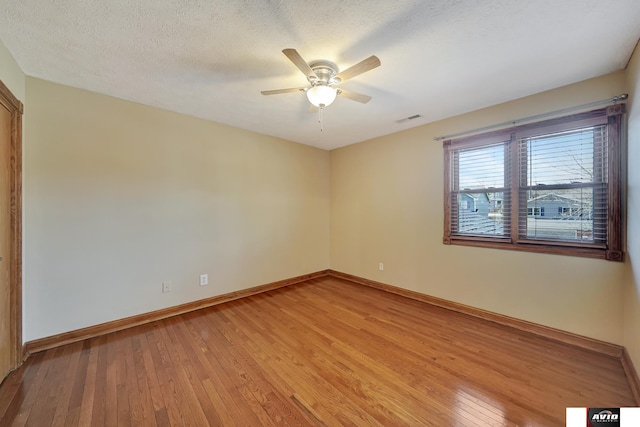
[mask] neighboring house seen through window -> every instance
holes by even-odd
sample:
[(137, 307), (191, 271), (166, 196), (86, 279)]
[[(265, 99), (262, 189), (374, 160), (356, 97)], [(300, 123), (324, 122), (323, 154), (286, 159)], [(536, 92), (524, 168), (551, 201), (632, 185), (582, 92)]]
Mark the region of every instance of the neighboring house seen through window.
[(458, 244), (602, 258), (618, 261), (622, 260), (622, 147), (624, 103), (597, 110), (456, 140), (445, 141), (445, 244)]

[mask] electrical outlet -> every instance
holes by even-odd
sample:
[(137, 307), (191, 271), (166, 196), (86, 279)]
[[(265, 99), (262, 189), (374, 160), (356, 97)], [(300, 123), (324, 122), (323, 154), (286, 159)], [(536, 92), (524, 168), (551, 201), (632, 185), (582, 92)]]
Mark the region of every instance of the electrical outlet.
[(208, 274), (201, 274), (200, 277), (200, 286), (203, 286), (208, 285)]
[(162, 291), (163, 293), (167, 293), (171, 291), (171, 282), (163, 282), (162, 285)]
[(379, 270), (382, 271), (384, 270), (384, 265), (383, 263), (379, 263)]

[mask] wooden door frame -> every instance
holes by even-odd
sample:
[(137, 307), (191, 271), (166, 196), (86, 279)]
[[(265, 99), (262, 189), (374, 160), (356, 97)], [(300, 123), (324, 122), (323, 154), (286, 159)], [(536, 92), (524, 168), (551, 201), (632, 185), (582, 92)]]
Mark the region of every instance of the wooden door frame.
[(9, 258), (10, 266), (10, 317), (11, 321), (10, 330), (10, 337), (12, 344), (10, 361), (13, 369), (17, 368), (24, 359), (24, 347), (22, 341), (22, 124), (23, 104), (11, 92), (4, 83), (0, 80), (0, 103), (10, 111), (11, 117), (10, 166), (11, 175), (10, 192), (11, 207), (10, 220), (10, 237), (11, 253)]

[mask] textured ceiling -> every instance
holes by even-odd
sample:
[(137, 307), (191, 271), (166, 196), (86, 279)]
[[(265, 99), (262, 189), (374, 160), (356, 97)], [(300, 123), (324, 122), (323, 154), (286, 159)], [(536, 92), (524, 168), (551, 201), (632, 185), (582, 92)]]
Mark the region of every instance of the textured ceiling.
[[(349, 0), (306, 1), (302, 0), (0, 0), (0, 38), (27, 75), (93, 91), (327, 149), (331, 149), (615, 71), (624, 68), (640, 35), (640, 1), (636, 0)], [(306, 86), (305, 76), (280, 52), (285, 48), (295, 48), (308, 61), (323, 59), (335, 62), (341, 71), (375, 53), (383, 66), (343, 83), (343, 88), (374, 97), (367, 105), (339, 97), (324, 113), (324, 132), (320, 132), (316, 114), (310, 114), (304, 93), (263, 96), (261, 90)], [(419, 113), (422, 118), (398, 124), (397, 120)]]

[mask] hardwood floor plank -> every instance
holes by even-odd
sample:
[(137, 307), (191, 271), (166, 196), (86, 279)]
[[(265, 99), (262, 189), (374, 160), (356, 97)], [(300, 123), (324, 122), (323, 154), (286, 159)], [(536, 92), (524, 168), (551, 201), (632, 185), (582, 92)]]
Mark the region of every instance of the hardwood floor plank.
[[(26, 395), (22, 401), (19, 409), (13, 422), (13, 425), (18, 426), (23, 426), (27, 425), (28, 420), (33, 410), (37, 403), (36, 397), (44, 384), (51, 365), (51, 361), (55, 354), (54, 350), (50, 352), (47, 352), (34, 368), (35, 368), (36, 372), (29, 385), (25, 390)], [(37, 413), (34, 418), (38, 417)]]
[(108, 338), (113, 335), (104, 335), (94, 339), (96, 340), (97, 356), (95, 371), (95, 382), (93, 390), (93, 407), (91, 411), (91, 426), (107, 426), (107, 420), (105, 403), (107, 391), (106, 388), (106, 381), (108, 356), (107, 353), (108, 349), (107, 342)]
[(313, 408), (313, 406), (306, 403), (305, 404), (304, 400), (299, 396), (295, 394), (291, 396), (292, 401), (307, 414), (312, 421), (309, 425), (322, 426), (326, 426), (326, 424), (322, 421), (321, 416), (319, 416)]
[[(405, 380), (393, 369), (387, 364), (380, 364), (381, 358), (387, 353), (382, 346), (377, 348), (374, 354), (365, 354), (359, 346), (369, 346), (369, 340), (362, 340), (356, 336), (363, 331), (354, 329), (350, 331), (351, 325), (339, 323), (330, 329), (337, 332), (332, 335), (331, 353), (327, 357), (340, 360), (343, 364), (346, 363), (362, 375), (368, 372), (372, 390), (379, 389), (379, 395), (386, 396), (386, 407), (395, 404), (410, 410), (397, 409), (405, 418), (403, 422), (397, 419), (389, 420), (381, 420), (384, 425), (415, 425), (417, 421), (413, 414), (423, 412), (425, 407), (437, 408), (437, 411), (431, 411), (430, 417), (443, 423), (452, 415), (442, 415), (452, 411), (450, 407), (440, 402), (437, 395), (439, 391), (429, 383), (426, 390), (421, 390), (414, 387), (405, 387)], [(356, 390), (358, 396), (364, 399), (368, 397), (366, 391), (362, 389), (362, 379), (358, 378), (357, 381), (352, 381), (347, 375), (343, 383), (358, 386)], [(321, 335), (326, 334), (323, 330), (310, 323), (305, 326)], [(381, 377), (386, 378), (384, 387), (378, 385), (376, 379)], [(316, 358), (323, 350), (319, 348), (312, 351)], [(402, 402), (394, 402), (394, 396), (403, 396)], [(405, 360), (395, 360), (393, 364), (404, 364)], [(338, 383), (342, 383), (341, 378), (333, 378)], [(298, 315), (299, 321), (307, 322)], [(423, 405), (426, 401), (430, 405)], [(345, 334), (346, 340), (341, 336)], [(421, 366), (414, 369), (422, 369)], [(372, 368), (375, 372), (369, 372)]]
[[(67, 426), (75, 426), (80, 424), (80, 416), (83, 400), (90, 355), (90, 340), (85, 341), (80, 343), (83, 347), (79, 351), (80, 355), (76, 370), (75, 378), (71, 381), (73, 384), (67, 412), (64, 425)], [(42, 352), (39, 354), (44, 354), (47, 352)]]
[(183, 350), (190, 356), (191, 364), (188, 366), (189, 372), (190, 383), (196, 392), (200, 403), (210, 424), (217, 425), (234, 426), (235, 423), (229, 414), (224, 402), (220, 395), (213, 385), (210, 378), (210, 372), (214, 369), (210, 364), (205, 354), (208, 350), (200, 335), (186, 315), (184, 321), (177, 324), (181, 331), (176, 335), (183, 342)]
[(67, 351), (65, 357), (68, 362), (65, 370), (61, 370), (63, 376), (59, 383), (59, 387), (52, 399), (56, 405), (55, 411), (52, 418), (51, 426), (64, 426), (67, 414), (69, 410), (73, 387), (78, 370), (78, 365), (81, 355), (82, 343), (76, 343), (66, 346)]
[[(134, 347), (134, 338), (131, 330), (114, 333), (118, 338), (115, 344), (115, 385), (117, 392), (116, 399), (117, 411), (115, 411), (117, 418), (117, 425), (123, 427), (132, 425), (154, 425), (149, 421), (152, 416), (152, 405), (149, 399), (144, 401), (144, 396), (148, 396), (148, 390), (146, 382), (146, 376), (139, 372), (139, 367), (135, 365), (135, 358), (141, 358), (141, 352), (137, 341), (138, 347)], [(139, 383), (142, 376), (142, 384)]]
[(55, 413), (57, 392), (61, 385), (64, 375), (66, 364), (68, 364), (68, 358), (64, 358), (66, 347), (58, 347), (54, 353), (54, 357), (48, 361), (49, 368), (47, 374), (46, 379), (40, 388), (26, 423), (27, 426), (35, 426), (49, 423)]
[(39, 353), (30, 364), (24, 364), (5, 379), (0, 388), (0, 420), (9, 420), (13, 421), (21, 410), (24, 405), (25, 398), (27, 397), (27, 391), (30, 389), (33, 382), (45, 357), (45, 353)]
[(146, 335), (150, 343), (150, 349), (153, 361), (153, 367), (158, 377), (160, 394), (162, 395), (161, 405), (166, 411), (171, 425), (185, 425), (189, 420), (183, 420), (183, 409), (180, 405), (182, 398), (179, 388), (174, 379), (175, 371), (167, 349), (171, 344), (163, 341), (161, 332), (164, 328), (159, 325)]
[(79, 425), (87, 426), (91, 424), (93, 415), (94, 399), (96, 384), (97, 371), (99, 347), (95, 345), (96, 339), (89, 340), (90, 346), (89, 353), (89, 357), (84, 384), (84, 389), (81, 402), (79, 417)]
[[(167, 416), (161, 391), (156, 369), (154, 364), (149, 337), (150, 332), (157, 326), (155, 322), (153, 324), (145, 325), (141, 327), (143, 334), (139, 335), (140, 348), (142, 352), (142, 366), (138, 375), (144, 378), (142, 381), (146, 382), (151, 399), (154, 418), (158, 419), (158, 412), (164, 409)], [(159, 418), (163, 418), (162, 414)]]
[(171, 425), (167, 412), (166, 408), (158, 409), (155, 413), (155, 417), (156, 425), (159, 427), (171, 426)]
[[(228, 426), (233, 427), (237, 425), (233, 417), (226, 408), (223, 400), (220, 396), (218, 392), (209, 378), (202, 381), (202, 385), (210, 400), (214, 406), (215, 410), (220, 422), (218, 425), (224, 426)], [(211, 424), (216, 425), (215, 422)]]
[[(318, 385), (318, 380), (311, 375), (307, 375), (306, 371), (304, 374), (296, 384), (298, 389), (302, 389), (307, 388), (306, 385), (309, 384), (313, 384)], [(284, 367), (283, 365), (284, 374), (282, 378), (293, 375), (291, 363), (284, 362)], [(322, 390), (326, 396), (330, 392), (330, 388), (326, 388), (323, 383)], [(279, 348), (281, 352), (286, 352), (286, 346), (279, 346), (274, 348)], [(330, 414), (324, 414), (323, 417), (325, 419), (334, 419)], [(294, 358), (292, 361), (294, 365), (301, 365), (301, 363)], [(308, 389), (314, 392), (316, 387), (313, 386)], [(218, 323), (225, 324), (224, 320), (222, 320)], [(338, 421), (336, 419), (334, 425), (338, 425)], [(283, 359), (279, 359), (279, 361), (283, 362)], [(333, 404), (332, 407), (336, 407)]]
[(231, 352), (233, 345), (229, 338), (228, 326), (222, 318), (218, 317), (219, 312), (213, 313), (209, 316), (194, 318), (194, 324), (206, 331), (208, 346), (207, 356), (210, 366), (221, 366), (212, 370), (211, 380), (216, 390), (218, 390), (225, 402), (225, 406), (232, 414), (238, 425), (262, 425), (260, 419), (263, 415), (263, 411), (257, 407), (253, 399), (246, 399), (241, 390), (248, 384), (246, 372), (237, 362)]
[(566, 406), (620, 407), (636, 405), (620, 359), (562, 343), (461, 313), (332, 277), (325, 277), (260, 294), (35, 354), (0, 385), (0, 426), (48, 425), (65, 426), (188, 426), (325, 426), (344, 425), (392, 426), (562, 426)]
[[(252, 346), (254, 339), (248, 336), (247, 329), (243, 328), (242, 321), (247, 320), (240, 311), (229, 320), (234, 326), (235, 339), (242, 343), (242, 346), (251, 351), (235, 351), (231, 347), (231, 352), (236, 360), (241, 364), (243, 370), (250, 381), (248, 385), (254, 385), (251, 390), (262, 406), (276, 424), (301, 425), (308, 425), (313, 422), (306, 417), (305, 412), (293, 411), (287, 396), (292, 391), (287, 388), (282, 392), (274, 390), (266, 394), (261, 390), (270, 390), (273, 386), (274, 380), (262, 369), (258, 360), (263, 353), (258, 347)], [(262, 336), (269, 333), (266, 329), (259, 327), (262, 332), (258, 334), (249, 334)], [(253, 331), (253, 322), (248, 330)]]
[(198, 426), (207, 424), (207, 419), (203, 410), (202, 404), (199, 402), (195, 388), (199, 386), (199, 381), (195, 378), (190, 377), (188, 368), (191, 362), (175, 331), (176, 325), (182, 322), (182, 319), (170, 318), (165, 320), (169, 327), (160, 329), (164, 341), (172, 343), (167, 348), (170, 360), (174, 362), (171, 372), (171, 377), (175, 380), (176, 386), (179, 391), (177, 402), (182, 409), (188, 411), (188, 417), (183, 417), (186, 425), (191, 425)]
[(114, 426), (118, 425), (118, 393), (117, 370), (117, 362), (116, 353), (117, 347), (116, 340), (121, 339), (118, 333), (106, 335), (105, 353), (106, 361), (104, 386), (105, 388), (105, 397), (104, 401), (105, 411), (104, 417), (105, 425)]

